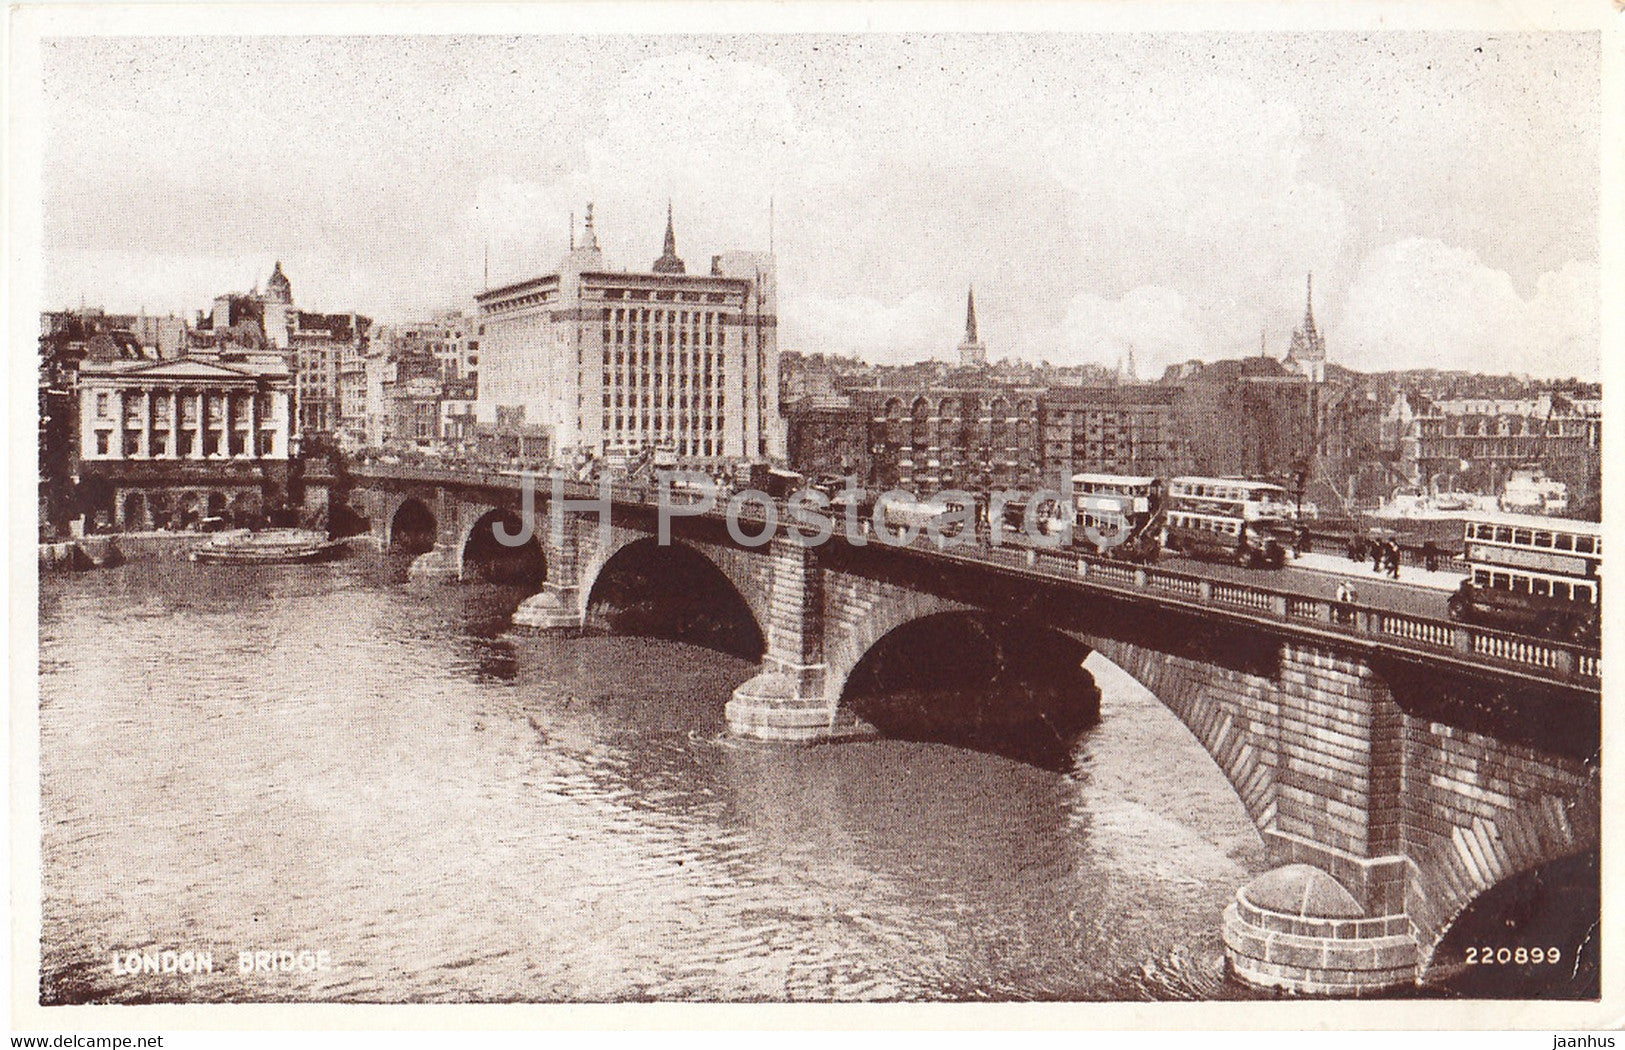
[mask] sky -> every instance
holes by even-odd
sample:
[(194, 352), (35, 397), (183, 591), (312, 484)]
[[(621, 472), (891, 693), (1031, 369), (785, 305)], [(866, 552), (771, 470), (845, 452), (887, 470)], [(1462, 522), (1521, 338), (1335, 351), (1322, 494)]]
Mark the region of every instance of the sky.
[(1363, 370), (1421, 367), (1598, 377), (1599, 37), (1594, 33), (1319, 33), (1179, 34), (60, 38), (44, 41), (43, 272), (47, 305), (192, 313), (222, 292), (260, 286), (280, 258), (300, 307), (402, 321), (469, 304), (489, 273), (491, 284), (553, 271), (589, 201), (611, 266), (645, 271), (660, 253), (668, 200), (691, 273), (721, 250), (774, 248), (779, 272), (781, 349), (849, 353), (887, 364), (955, 356), (971, 285), (990, 357), (1116, 366), (1130, 347), (1144, 377), (1178, 361), (1285, 352), (1313, 271), (1315, 312), (1332, 361)]

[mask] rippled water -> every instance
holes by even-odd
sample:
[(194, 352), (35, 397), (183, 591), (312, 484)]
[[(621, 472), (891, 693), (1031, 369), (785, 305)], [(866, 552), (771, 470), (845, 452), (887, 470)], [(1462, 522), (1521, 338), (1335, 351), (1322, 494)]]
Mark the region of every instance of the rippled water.
[[(335, 565), (242, 570), (164, 562), (41, 580), (44, 1001), (263, 1000), (436, 1001), (629, 1000), (1082, 999), (1223, 994), (1219, 915), (1235, 888), (1263, 867), (1263, 846), (1216, 767), (1175, 718), (1114, 668), (1093, 666), (1104, 691), (1101, 723), (1079, 742), (1072, 772), (1058, 774), (975, 751), (898, 740), (776, 751), (728, 742), (721, 708), (751, 665), (683, 644), (626, 637), (513, 638), (502, 635), (520, 592), (488, 586), (415, 586), (400, 581), (400, 567), (361, 556)], [(115, 974), (115, 953), (163, 948), (210, 951), (212, 974)], [(332, 966), (312, 973), (238, 973), (239, 951), (326, 950)]]

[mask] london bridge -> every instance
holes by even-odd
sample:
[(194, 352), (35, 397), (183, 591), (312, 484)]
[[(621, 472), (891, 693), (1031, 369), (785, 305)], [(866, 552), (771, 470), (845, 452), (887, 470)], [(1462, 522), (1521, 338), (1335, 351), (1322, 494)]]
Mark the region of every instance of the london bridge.
[[(849, 688), (871, 659), (909, 659), (890, 642), (902, 639), (926, 654), (943, 651), (940, 632), (966, 617), (992, 622), (1035, 643), (1100, 654), (1135, 677), (1186, 724), (1232, 785), (1278, 866), (1240, 890), (1223, 918), (1225, 947), (1238, 974), (1263, 985), (1319, 994), (1359, 994), (1432, 977), (1438, 950), (1457, 918), (1481, 895), (1509, 880), (1596, 847), (1599, 666), (1596, 650), (1382, 608), (1345, 609), (1334, 600), (1189, 570), (1133, 565), (1067, 550), (934, 544), (923, 536), (909, 546), (795, 543), (786, 524), (766, 544), (741, 545), (715, 511), (668, 518), (678, 546), (706, 562), (714, 601), (742, 604), (762, 640), (758, 674), (735, 689), (726, 711), (729, 730), (739, 737), (790, 744), (840, 740), (875, 732)], [(382, 549), (407, 544), (419, 552), (410, 571), (418, 579), (478, 579), (515, 554), (485, 533), (520, 534), (524, 479), (509, 473), (374, 466), (356, 469), (350, 502)], [(537, 526), (527, 552), (539, 587), (512, 615), (515, 627), (534, 631), (581, 627), (598, 588), (649, 559), (660, 517), (650, 489), (603, 484), (568, 482), (534, 497), (543, 515), (555, 493), (572, 501), (561, 530)], [(1345, 891), (1313, 910), (1315, 879)]]

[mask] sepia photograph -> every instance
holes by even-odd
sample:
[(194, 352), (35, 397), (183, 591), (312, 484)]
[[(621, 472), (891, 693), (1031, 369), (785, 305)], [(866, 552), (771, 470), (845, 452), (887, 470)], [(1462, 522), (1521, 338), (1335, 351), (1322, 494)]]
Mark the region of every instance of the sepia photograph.
[(1249, 21), (1034, 21), (967, 4), (970, 17), (769, 22), (648, 3), (617, 24), (592, 11), (403, 22), (403, 8), (351, 11), (350, 28), (213, 9), (36, 23), (11, 39), (14, 134), (12, 331), (37, 351), (37, 457), (35, 566), (18, 563), (13, 640), (13, 854), (36, 868), (15, 881), (18, 998), (48, 1027), (61, 1008), (350, 1004), (1139, 1004), (1153, 1022), (1192, 1002), (1267, 1012), (1381, 998), (1417, 1011), (1544, 1002), (1595, 1018), (1617, 923), (1602, 882), (1603, 354), (1609, 136), (1607, 4), (1573, 22), (1311, 23), (1276, 7)]

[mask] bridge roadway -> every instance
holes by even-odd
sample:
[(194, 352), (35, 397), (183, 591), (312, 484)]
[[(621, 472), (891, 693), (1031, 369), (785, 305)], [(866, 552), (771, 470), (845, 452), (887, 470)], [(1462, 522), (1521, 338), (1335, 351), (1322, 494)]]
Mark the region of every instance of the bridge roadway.
[[(1357, 605), (1334, 602), (1338, 576), (1289, 566), (1280, 570), (1256, 570), (1183, 558), (1165, 558), (1154, 566), (1138, 566), (1082, 553), (1069, 548), (1038, 550), (1015, 545), (955, 544), (940, 547), (922, 531), (911, 545), (891, 547), (900, 554), (970, 563), (1053, 581), (1058, 578), (1082, 589), (1128, 593), (1166, 607), (1199, 608), (1203, 615), (1271, 627), (1286, 637), (1358, 639), (1367, 650), (1550, 685), (1600, 701), (1600, 659), (1597, 649), (1450, 621), (1440, 592), (1377, 578), (1354, 578), (1359, 597)], [(520, 491), (520, 473), (391, 465), (356, 467), (355, 476), (478, 490)], [(653, 485), (611, 484), (612, 503), (647, 513), (655, 510), (658, 493)], [(585, 501), (599, 498), (598, 484), (566, 480), (561, 491), (567, 500)], [(766, 523), (746, 506), (738, 516), (742, 529), (751, 535)], [(538, 514), (551, 496), (551, 479), (534, 475)], [(777, 534), (788, 535), (792, 524), (779, 503)], [(726, 501), (718, 497), (719, 509), (698, 517), (721, 519)], [(845, 533), (839, 521), (831, 542), (845, 542)], [(866, 543), (873, 547), (882, 541), (866, 529)]]

